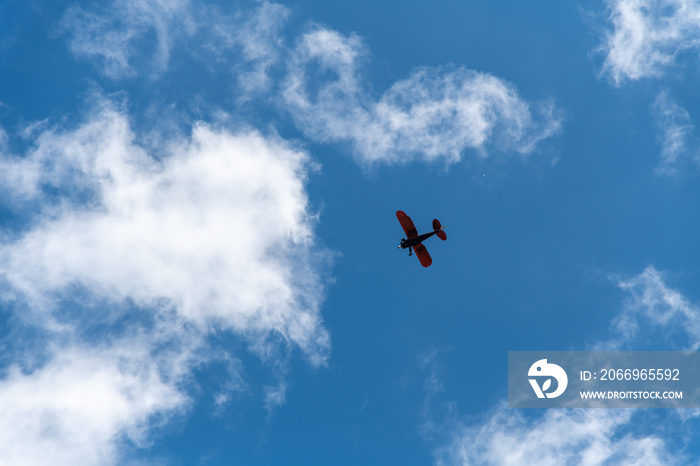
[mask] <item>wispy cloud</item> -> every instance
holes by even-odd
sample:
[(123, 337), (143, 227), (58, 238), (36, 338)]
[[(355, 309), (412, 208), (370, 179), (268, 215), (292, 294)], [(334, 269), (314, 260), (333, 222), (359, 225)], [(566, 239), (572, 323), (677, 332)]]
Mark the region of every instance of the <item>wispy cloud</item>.
[(670, 98), (667, 91), (662, 91), (655, 100), (653, 106), (653, 112), (660, 132), (659, 139), (661, 146), (661, 160), (656, 170), (657, 174), (669, 176), (677, 174), (687, 161), (698, 162), (698, 153), (699, 148), (693, 139), (694, 129), (689, 113), (677, 103)]
[[(526, 416), (502, 403), (479, 419), (467, 422), (451, 414), (440, 427), (445, 442), (435, 451), (435, 462), (440, 465), (474, 465), (481, 464), (504, 465), (536, 464), (549, 465), (571, 464), (594, 465), (605, 464), (639, 465), (690, 464), (688, 458), (674, 446), (669, 446), (668, 436), (629, 430), (629, 426), (644, 421), (644, 410), (581, 409), (551, 409), (538, 416)], [(650, 266), (634, 277), (610, 276), (611, 280), (627, 295), (620, 312), (611, 322), (611, 335), (609, 340), (591, 346), (591, 350), (628, 350), (641, 347), (646, 349), (662, 343), (665, 349), (696, 350), (700, 345), (700, 307), (692, 304), (679, 292), (667, 285), (665, 274)], [(665, 421), (675, 426), (692, 418), (682, 413), (670, 412)], [(664, 421), (656, 418), (657, 424)]]
[(270, 70), (281, 61), (285, 51), (282, 32), (290, 13), (290, 9), (278, 4), (265, 2), (261, 2), (258, 8), (231, 16), (227, 16), (212, 8), (207, 11), (207, 30), (204, 34), (202, 47), (215, 57), (217, 61), (229, 62), (240, 86), (241, 98), (245, 100), (257, 97), (261, 92), (273, 92), (274, 83)]
[(443, 160), (448, 164), (458, 162), (466, 149), (474, 149), (482, 156), (486, 156), (489, 148), (526, 154), (534, 150), (538, 142), (553, 135), (560, 129), (561, 121), (552, 102), (529, 104), (521, 98), (512, 84), (488, 74), (457, 67), (418, 69), (406, 79), (394, 83), (378, 100), (374, 99), (363, 84), (361, 69), (366, 53), (362, 40), (356, 35), (344, 36), (333, 30), (317, 28), (302, 36), (291, 59), (283, 93), (285, 104), (295, 120), (309, 137), (322, 141), (349, 143), (358, 159), (364, 163), (402, 163), (417, 159), (427, 161)]
[(242, 94), (250, 98), (249, 94), (264, 90), (269, 91), (272, 84), (268, 69), (280, 60), (282, 45), (281, 31), (289, 14), (289, 9), (279, 4), (260, 2), (253, 8), (229, 13), (214, 5), (186, 0), (169, 1), (115, 0), (100, 9), (86, 10), (76, 4), (65, 11), (57, 33), (67, 35), (70, 50), (77, 57), (91, 63), (104, 75), (112, 79), (124, 79), (144, 75), (157, 78), (169, 69), (171, 53), (176, 47), (205, 62), (203, 68), (223, 67), (227, 73), (233, 72), (238, 79)]
[(501, 405), (490, 413), (482, 424), (472, 425), (456, 424), (447, 444), (436, 452), (436, 465), (518, 465), (533, 464), (551, 466), (568, 464), (589, 465), (659, 465), (676, 464), (681, 456), (670, 453), (662, 438), (654, 434), (636, 436), (624, 433), (624, 426), (633, 419), (634, 410), (547, 410), (544, 415), (533, 420), (527, 419), (517, 411)]
[(609, 20), (612, 24), (612, 30), (607, 32), (598, 51), (606, 55), (601, 74), (608, 76), (612, 83), (619, 86), (626, 80), (637, 80), (643, 78), (662, 76), (669, 68), (677, 65), (677, 58), (682, 52), (693, 51), (697, 54), (697, 50), (700, 46), (700, 3), (695, 0), (608, 0)]
[[(190, 10), (191, 6), (189, 0), (160, 0), (156, 1), (138, 0), (116, 0), (99, 12), (85, 11), (78, 3), (67, 10), (60, 24), (59, 32), (67, 33), (70, 37), (69, 42), (70, 49), (76, 56), (94, 62), (99, 70), (107, 76), (114, 79), (126, 78), (144, 72), (156, 75), (162, 73), (168, 66), (173, 43), (181, 34), (190, 35), (194, 33), (196, 24)], [(155, 40), (149, 52), (144, 53), (144, 45), (149, 34), (155, 34)]]
[(440, 423), (434, 419), (433, 411), (434, 399), (444, 391), (444, 368), (440, 365), (439, 356), (447, 350), (433, 349), (419, 356), (418, 361), (418, 367), (423, 375), (423, 388), (425, 397), (421, 411), (424, 421), (420, 428), (421, 435), (427, 440), (432, 438), (435, 434), (439, 434), (440, 428)]
[[(265, 137), (254, 131), (235, 133), (200, 123), (193, 126), (191, 137), (177, 136), (161, 141), (165, 148), (159, 159), (151, 156), (120, 106), (99, 97), (86, 120), (75, 128), (48, 128), (37, 135), (33, 149), (19, 157), (3, 156), (3, 163), (12, 170), (3, 173), (2, 184), (17, 206), (32, 211), (27, 224), (20, 232), (7, 232), (0, 244), (0, 276), (5, 309), (14, 309), (16, 324), (34, 330), (35, 344), (9, 341), (3, 360), (13, 359), (13, 369), (0, 379), (0, 430), (8, 448), (0, 448), (0, 464), (47, 464), (40, 447), (66, 464), (109, 464), (117, 461), (118, 445), (125, 436), (137, 444), (147, 438), (153, 422), (186, 409), (192, 369), (221, 358), (221, 349), (210, 348), (210, 335), (229, 334), (248, 342), (248, 348), (277, 374), (295, 348), (313, 365), (324, 365), (331, 346), (321, 318), (323, 250), (314, 243), (314, 216), (308, 205), (304, 184), (311, 165), (307, 155), (276, 137)], [(237, 374), (230, 374), (236, 390), (245, 385)], [(217, 402), (226, 402), (226, 393), (216, 393)], [(99, 416), (89, 420), (94, 407)], [(283, 403), (283, 395), (273, 401)]]
[[(366, 48), (361, 38), (353, 34), (345, 36), (333, 30), (315, 27), (301, 36), (292, 48), (283, 43), (283, 30), (290, 11), (279, 4), (262, 2), (254, 10), (224, 13), (217, 7), (182, 0), (166, 8), (159, 3), (147, 5), (140, 0), (117, 0), (100, 13), (85, 12), (78, 6), (72, 7), (63, 18), (63, 28), (70, 36), (70, 47), (75, 55), (92, 61), (104, 74), (115, 79), (146, 73), (154, 75), (165, 72), (174, 40), (187, 37), (188, 51), (205, 62), (204, 67), (226, 62), (226, 73), (232, 73), (238, 82), (239, 100), (243, 101), (264, 97), (282, 101), (280, 106), (310, 139), (349, 144), (360, 163), (401, 163), (413, 160), (457, 162), (469, 148), (485, 158), (490, 151), (511, 152), (526, 155), (534, 151), (540, 142), (556, 134), (561, 128), (562, 117), (551, 101), (529, 103), (522, 98), (513, 84), (489, 74), (469, 70), (463, 67), (418, 68), (407, 78), (396, 82), (377, 99), (372, 95), (362, 73), (362, 65), (366, 60)], [(145, 35), (155, 30), (157, 48), (149, 55), (143, 45)]]
[(700, 306), (691, 303), (679, 292), (666, 284), (666, 274), (657, 270), (654, 266), (650, 265), (639, 275), (632, 277), (611, 276), (617, 285), (628, 294), (622, 310), (612, 321), (612, 338), (602, 346), (607, 349), (630, 349), (634, 347), (648, 347), (653, 344), (663, 344), (665, 348), (696, 351), (700, 346)]

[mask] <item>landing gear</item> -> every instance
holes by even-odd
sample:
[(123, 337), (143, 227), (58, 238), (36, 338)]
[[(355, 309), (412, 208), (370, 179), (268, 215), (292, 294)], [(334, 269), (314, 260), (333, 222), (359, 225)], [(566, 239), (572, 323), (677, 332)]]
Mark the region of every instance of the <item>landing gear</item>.
[(409, 256), (413, 255), (412, 248), (413, 247), (409, 247)]

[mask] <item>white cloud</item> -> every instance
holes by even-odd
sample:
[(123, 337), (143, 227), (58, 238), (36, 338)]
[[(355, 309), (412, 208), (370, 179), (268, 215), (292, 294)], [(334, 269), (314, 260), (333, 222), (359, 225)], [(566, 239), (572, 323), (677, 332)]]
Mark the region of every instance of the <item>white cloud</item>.
[(116, 464), (122, 455), (118, 449), (119, 444), (126, 440), (138, 446), (146, 446), (151, 428), (187, 407), (188, 399), (173, 382), (164, 378), (160, 370), (138, 341), (124, 341), (117, 346), (104, 348), (86, 347), (65, 347), (43, 367), (27, 374), (15, 366), (0, 383), (0, 463), (10, 465), (67, 465), (71, 464), (92, 465)]
[(354, 35), (344, 36), (334, 31), (318, 28), (302, 36), (292, 57), (283, 92), (286, 107), (308, 137), (323, 141), (350, 142), (359, 160), (366, 163), (381, 162), (396, 163), (419, 159), (427, 161), (444, 160), (447, 164), (459, 161), (464, 150), (475, 149), (484, 157), (488, 147), (527, 154), (533, 151), (538, 142), (555, 134), (560, 129), (561, 121), (551, 103), (527, 104), (511, 84), (494, 76), (461, 68), (420, 68), (405, 79), (394, 83), (376, 102), (361, 83), (360, 65), (366, 53), (360, 38)]
[[(192, 14), (189, 0), (116, 0), (99, 13), (87, 12), (78, 4), (72, 6), (66, 11), (60, 25), (60, 30), (70, 35), (69, 48), (76, 56), (95, 62), (99, 70), (110, 78), (119, 79), (136, 75), (145, 67), (150, 74), (160, 74), (167, 68), (174, 40), (181, 35), (190, 35), (194, 33), (196, 24)], [(155, 34), (154, 43), (149, 45), (149, 34)], [(146, 48), (151, 48), (145, 57), (141, 55)], [(140, 62), (136, 67), (134, 61)]]
[[(101, 13), (86, 12), (76, 5), (66, 12), (62, 26), (70, 35), (70, 47), (75, 55), (92, 61), (108, 77), (121, 78), (146, 72), (157, 75), (166, 70), (174, 41), (187, 37), (187, 52), (203, 60), (204, 66), (227, 64), (226, 69), (238, 82), (239, 102), (263, 96), (283, 96), (280, 106), (310, 138), (323, 141), (349, 143), (359, 161), (370, 164), (377, 162), (399, 163), (417, 159), (427, 161), (441, 160), (448, 164), (459, 161), (464, 151), (471, 149), (484, 157), (492, 150), (530, 154), (540, 142), (558, 133), (562, 121), (552, 102), (529, 103), (522, 99), (513, 85), (489, 74), (468, 70), (462, 67), (419, 68), (408, 77), (395, 83), (377, 100), (373, 97), (362, 80), (361, 64), (366, 54), (362, 40), (356, 35), (344, 36), (338, 32), (318, 27), (303, 35), (292, 49), (285, 47), (282, 30), (291, 11), (276, 3), (260, 2), (255, 9), (230, 14), (212, 5), (193, 4), (183, 0), (167, 7), (163, 3), (148, 4), (140, 0), (117, 0)], [(148, 53), (149, 32), (155, 32), (155, 51)], [(275, 79), (284, 62), (288, 72), (279, 81)]]
[[(466, 422), (455, 419), (453, 414), (441, 425), (427, 418), (434, 431), (445, 432), (443, 444), (435, 451), (436, 465), (476, 465), (480, 464), (503, 465), (537, 464), (542, 465), (577, 464), (586, 465), (649, 465), (686, 464), (688, 459), (669, 443), (669, 434), (644, 433), (628, 427), (646, 423), (644, 410), (580, 409), (553, 409), (544, 411), (541, 415), (525, 416), (503, 403), (477, 420)], [(692, 304), (680, 293), (667, 285), (663, 274), (650, 265), (639, 275), (632, 277), (610, 277), (628, 294), (620, 312), (612, 321), (612, 334), (609, 340), (591, 346), (591, 350), (625, 350), (647, 348), (649, 344), (664, 343), (666, 348), (697, 350), (700, 345), (700, 308)], [(669, 412), (666, 418), (655, 418), (655, 424), (669, 428), (687, 421), (695, 415), (682, 412)]]
[[(191, 137), (163, 139), (162, 160), (151, 156), (132, 130), (126, 114), (109, 101), (99, 100), (87, 121), (72, 130), (48, 129), (38, 134), (34, 148), (22, 157), (2, 157), (9, 171), (1, 173), (0, 182), (21, 207), (36, 208), (25, 229), (0, 243), (0, 276), (6, 308), (16, 310), (16, 322), (38, 329), (45, 354), (0, 379), (0, 438), (11, 439), (13, 464), (47, 463), (37, 444), (67, 464), (103, 464), (116, 461), (123, 436), (138, 443), (147, 437), (152, 420), (181, 411), (187, 405), (187, 381), (193, 377), (192, 369), (210, 361), (232, 359), (207, 344), (208, 335), (227, 333), (241, 338), (279, 377), (292, 350), (300, 350), (311, 364), (324, 365), (331, 346), (321, 318), (323, 250), (314, 243), (314, 217), (310, 212), (304, 184), (311, 165), (307, 154), (278, 139), (250, 131), (235, 134), (203, 124), (194, 125)], [(229, 390), (246, 389), (235, 364), (230, 364)], [(15, 360), (31, 360), (35, 349), (17, 344)], [(13, 418), (28, 423), (16, 436), (8, 432)], [(228, 400), (225, 385), (214, 395), (218, 407)], [(98, 405), (106, 405), (95, 412), (99, 419), (81, 421)], [(84, 407), (75, 402), (95, 391)], [(284, 403), (283, 390), (275, 402)], [(24, 173), (20, 181), (12, 173)]]
[(619, 85), (626, 80), (635, 80), (648, 77), (659, 77), (669, 68), (676, 65), (678, 55), (686, 51), (697, 52), (700, 45), (700, 3), (696, 0), (607, 0), (610, 15), (609, 19), (613, 26), (612, 30), (607, 32), (600, 50), (606, 56), (601, 74), (607, 74), (614, 85)]
[(612, 339), (603, 346), (609, 349), (625, 349), (633, 344), (637, 346), (652, 343), (663, 343), (679, 350), (697, 350), (700, 346), (700, 307), (689, 302), (682, 294), (665, 284), (665, 275), (650, 264), (640, 275), (629, 278), (617, 276), (612, 277), (619, 287), (629, 294), (621, 312), (612, 320)]
[(207, 14), (208, 31), (203, 41), (203, 47), (216, 57), (217, 61), (226, 61), (226, 55), (239, 50), (240, 55), (234, 53), (233, 65), (242, 93), (242, 99), (248, 100), (260, 92), (272, 90), (273, 80), (269, 73), (271, 68), (281, 60), (284, 50), (282, 30), (290, 13), (290, 9), (278, 4), (261, 2), (257, 9), (234, 16), (226, 16), (214, 9), (210, 9)]
[(178, 42), (193, 56), (203, 58), (219, 65), (225, 61), (231, 61), (242, 90), (246, 94), (270, 89), (272, 82), (267, 70), (279, 60), (282, 47), (281, 30), (289, 14), (288, 8), (278, 4), (261, 2), (252, 10), (228, 14), (215, 6), (187, 0), (167, 1), (115, 0), (99, 11), (86, 11), (77, 4), (66, 10), (58, 31), (69, 35), (69, 48), (75, 56), (92, 62), (101, 73), (112, 79), (120, 79), (142, 75), (159, 76), (168, 69), (171, 54)]
[(274, 386), (265, 386), (265, 407), (269, 413), (276, 408), (286, 403), (286, 391), (287, 387), (285, 382), (281, 381), (278, 385)]
[[(700, 3), (696, 0), (607, 0), (612, 29), (608, 31), (598, 51), (606, 55), (600, 76), (606, 75), (616, 87), (628, 80), (636, 80), (644, 78), (659, 78), (671, 69), (682, 65), (682, 55), (700, 54)], [(661, 91), (653, 103), (653, 114), (660, 132), (661, 160), (656, 169), (657, 175), (670, 176), (677, 174), (682, 165), (688, 161), (698, 163), (698, 143), (690, 144), (694, 134), (694, 127), (687, 111), (670, 97), (668, 91)]]
[(660, 133), (659, 138), (661, 145), (661, 160), (656, 170), (659, 175), (675, 175), (683, 162), (689, 159), (697, 162), (697, 156), (690, 155), (693, 150), (697, 151), (696, 145), (690, 143), (694, 133), (694, 126), (691, 121), (689, 113), (669, 97), (668, 92), (664, 91), (657, 96), (653, 105), (653, 111)]
[(454, 430), (448, 443), (436, 453), (436, 465), (515, 465), (535, 464), (544, 466), (569, 464), (586, 465), (663, 465), (676, 463), (679, 458), (669, 452), (663, 440), (655, 434), (635, 436), (624, 432), (624, 428), (633, 418), (635, 412), (631, 410), (607, 410), (601, 409), (579, 410), (547, 410), (544, 415), (529, 421), (517, 411), (502, 405), (490, 413), (483, 424), (467, 426), (460, 423)]
[(235, 135), (200, 124), (194, 127), (191, 141), (173, 141), (171, 156), (159, 164), (135, 143), (126, 117), (110, 108), (106, 108), (76, 131), (61, 133), (49, 132), (39, 136), (37, 148), (19, 166), (41, 167), (37, 181), (62, 189), (89, 190), (96, 204), (89, 209), (71, 204), (51, 213), (21, 240), (0, 248), (4, 275), (13, 287), (37, 301), (49, 293), (79, 283), (97, 294), (117, 301), (129, 298), (144, 306), (162, 305), (175, 307), (183, 317), (201, 326), (216, 325), (247, 332), (274, 330), (315, 355), (328, 345), (317, 312), (317, 276), (308, 283), (296, 276), (298, 271), (311, 271), (312, 221), (304, 188), (308, 156), (277, 141), (270, 141), (255, 132)]

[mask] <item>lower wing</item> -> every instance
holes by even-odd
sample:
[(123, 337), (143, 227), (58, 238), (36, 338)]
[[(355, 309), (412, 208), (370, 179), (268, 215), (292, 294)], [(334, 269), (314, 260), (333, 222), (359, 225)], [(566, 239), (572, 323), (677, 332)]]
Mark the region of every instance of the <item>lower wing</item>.
[(423, 267), (429, 267), (432, 263), (432, 259), (424, 245), (422, 243), (414, 246), (413, 249), (420, 261)]

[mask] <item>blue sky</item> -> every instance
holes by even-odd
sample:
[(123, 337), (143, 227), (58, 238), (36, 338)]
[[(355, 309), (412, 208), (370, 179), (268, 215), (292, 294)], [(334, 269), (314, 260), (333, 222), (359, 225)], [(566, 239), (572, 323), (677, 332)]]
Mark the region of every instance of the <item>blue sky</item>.
[[(508, 350), (697, 350), (700, 345), (699, 251), (700, 145), (695, 126), (700, 114), (700, 96), (697, 90), (700, 1), (525, 2), (257, 2), (116, 0), (107, 2), (10, 2), (0, 5), (0, 333), (0, 464), (405, 464), (693, 464), (700, 451), (695, 410), (510, 410), (506, 407)], [(428, 240), (433, 265), (427, 269), (396, 247), (403, 234), (394, 214), (404, 209), (422, 232), (437, 218), (447, 227), (448, 241)]]

